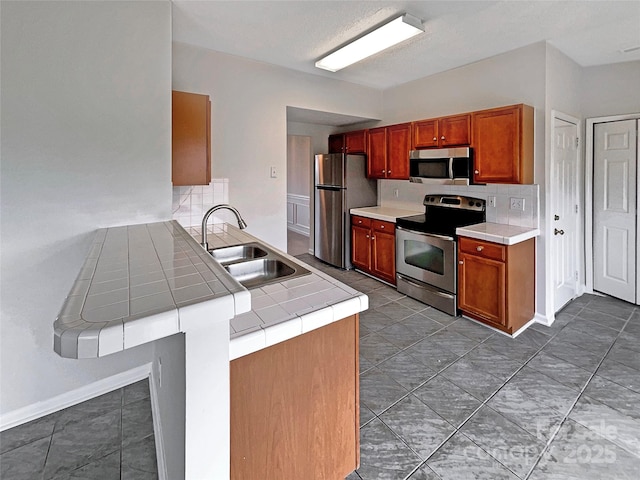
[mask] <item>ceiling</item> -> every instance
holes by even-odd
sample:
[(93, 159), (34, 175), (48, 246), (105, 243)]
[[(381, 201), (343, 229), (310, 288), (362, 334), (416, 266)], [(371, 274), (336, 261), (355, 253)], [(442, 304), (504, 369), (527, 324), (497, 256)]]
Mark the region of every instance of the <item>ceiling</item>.
[[(273, 1), (217, 0), (211, 1), (173, 0), (173, 40), (321, 76), (347, 81), (379, 89), (384, 89), (474, 62), (541, 41), (547, 41), (583, 67), (636, 60), (640, 60), (640, 0), (568, 1), (520, 0), (487, 1), (483, 0), (463, 1), (325, 1), (303, 0)], [(313, 64), (321, 57), (402, 13), (408, 13), (423, 20), (425, 33), (335, 73), (316, 68)], [(621, 50), (634, 47), (639, 48), (624, 54)]]

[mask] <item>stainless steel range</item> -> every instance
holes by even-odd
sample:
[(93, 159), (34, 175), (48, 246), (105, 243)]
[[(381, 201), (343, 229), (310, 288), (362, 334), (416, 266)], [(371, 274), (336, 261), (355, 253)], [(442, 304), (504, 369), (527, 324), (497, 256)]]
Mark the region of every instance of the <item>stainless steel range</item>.
[(405, 294), (452, 315), (457, 315), (457, 238), (455, 232), (456, 228), (484, 222), (486, 218), (486, 200), (466, 196), (434, 195), (427, 194), (424, 199), (425, 214), (398, 218), (396, 222), (396, 259), (397, 291)]

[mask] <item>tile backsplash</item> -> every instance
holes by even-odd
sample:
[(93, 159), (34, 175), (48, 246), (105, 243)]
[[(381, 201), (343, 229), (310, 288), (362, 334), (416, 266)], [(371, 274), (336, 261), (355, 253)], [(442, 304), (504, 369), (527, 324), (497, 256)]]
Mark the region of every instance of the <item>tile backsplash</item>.
[[(509, 185), (497, 184), (462, 186), (450, 185), (428, 185), (399, 180), (383, 180), (379, 182), (380, 205), (384, 206), (423, 210), (422, 200), (426, 194), (439, 194), (462, 195), (479, 198), (487, 200), (486, 221), (491, 222), (535, 228), (539, 228), (539, 185)], [(524, 210), (518, 210), (510, 208), (512, 199), (524, 199)], [(489, 205), (488, 198), (492, 196), (496, 198), (495, 207)]]
[[(229, 203), (229, 179), (213, 179), (209, 185), (185, 186), (173, 187), (172, 204), (172, 218), (177, 221), (184, 227), (197, 226), (201, 225), (204, 214), (210, 208), (217, 204), (225, 203)], [(216, 216), (217, 212), (210, 217), (209, 223), (224, 223), (224, 218)]]

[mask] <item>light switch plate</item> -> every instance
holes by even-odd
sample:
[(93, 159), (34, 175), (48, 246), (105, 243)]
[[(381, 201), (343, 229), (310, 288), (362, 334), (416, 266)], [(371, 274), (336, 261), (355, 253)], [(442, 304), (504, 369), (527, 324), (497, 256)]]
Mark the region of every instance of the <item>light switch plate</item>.
[(496, 197), (494, 196), (488, 196), (487, 203), (489, 207), (491, 207), (495, 208), (496, 206)]
[(277, 171), (275, 166), (271, 166), (270, 169), (270, 177), (273, 178), (277, 178)]

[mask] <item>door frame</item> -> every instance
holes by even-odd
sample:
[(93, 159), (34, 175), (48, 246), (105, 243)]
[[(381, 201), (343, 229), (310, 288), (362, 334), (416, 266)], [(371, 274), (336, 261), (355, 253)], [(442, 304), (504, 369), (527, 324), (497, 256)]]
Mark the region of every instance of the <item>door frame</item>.
[[(594, 159), (593, 155), (594, 141), (594, 137), (593, 133), (595, 124), (618, 121), (640, 119), (640, 112), (636, 113), (600, 117), (586, 118), (585, 166), (585, 184), (584, 186), (585, 196), (585, 289), (586, 293), (599, 293), (593, 291), (593, 279), (594, 275), (593, 258), (593, 176)], [(637, 207), (640, 207), (640, 194), (637, 197)]]
[[(546, 177), (547, 205), (545, 219), (545, 237), (549, 239), (547, 272), (550, 272), (551, 279), (546, 281), (547, 291), (548, 312), (555, 318), (555, 281), (553, 263), (556, 258), (556, 253), (552, 248), (553, 230), (554, 226), (552, 209), (555, 191), (553, 191), (551, 177), (555, 160), (554, 135), (558, 120), (575, 125), (578, 140), (577, 156), (576, 202), (579, 210), (583, 210), (585, 203), (581, 190), (581, 180), (584, 176), (584, 165), (582, 151), (582, 123), (580, 119), (556, 110), (551, 109), (551, 115), (550, 136), (549, 173)], [(579, 211), (574, 226), (576, 233), (576, 245), (574, 263), (579, 276), (576, 282), (576, 297), (584, 294), (584, 265), (585, 237), (580, 220)]]

